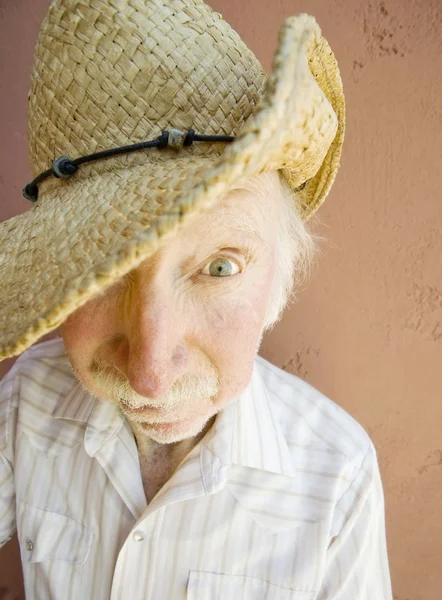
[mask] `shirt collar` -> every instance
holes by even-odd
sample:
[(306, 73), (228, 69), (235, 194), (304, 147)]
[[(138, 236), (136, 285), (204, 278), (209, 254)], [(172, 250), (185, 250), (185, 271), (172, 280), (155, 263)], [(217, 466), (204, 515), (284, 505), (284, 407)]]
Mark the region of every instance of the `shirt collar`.
[(272, 400), (260, 372), (259, 363), (260, 358), (258, 356), (254, 361), (252, 377), (246, 389), (241, 393), (239, 397), (218, 414), (213, 426), (203, 440), (203, 448), (219, 459), (221, 466), (228, 469), (232, 464), (284, 475), (293, 475), (293, 461), (280, 425), (272, 408)]
[(71, 420), (86, 423), (86, 428), (84, 434), (84, 443), (86, 452), (91, 456), (95, 456), (106, 443), (123, 425), (125, 420), (119, 407), (113, 403), (93, 397), (90, 393), (86, 391), (78, 381), (76, 381), (69, 393), (62, 398), (53, 412), (53, 417), (57, 419)]

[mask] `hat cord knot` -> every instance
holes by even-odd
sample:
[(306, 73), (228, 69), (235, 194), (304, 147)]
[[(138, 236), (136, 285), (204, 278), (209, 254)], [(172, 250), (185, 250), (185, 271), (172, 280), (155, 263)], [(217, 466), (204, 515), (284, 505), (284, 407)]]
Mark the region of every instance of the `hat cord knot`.
[(64, 178), (62, 179), (68, 178), (72, 175), (78, 170), (78, 166), (66, 156), (62, 156), (52, 163), (52, 171), (54, 176), (58, 178)]
[(64, 155), (54, 161), (51, 168), (38, 175), (34, 180), (26, 185), (22, 191), (23, 196), (28, 200), (32, 202), (36, 202), (38, 198), (38, 184), (49, 176), (54, 176), (57, 178), (65, 179), (69, 178), (77, 172), (80, 165), (95, 160), (152, 147), (156, 147), (162, 149), (169, 147), (179, 150), (183, 147), (191, 146), (194, 141), (213, 142), (233, 142), (236, 136), (210, 135), (196, 134), (194, 130), (183, 131), (172, 127), (169, 131), (165, 130), (155, 139), (134, 144), (110, 149), (102, 151), (72, 160), (68, 156)]

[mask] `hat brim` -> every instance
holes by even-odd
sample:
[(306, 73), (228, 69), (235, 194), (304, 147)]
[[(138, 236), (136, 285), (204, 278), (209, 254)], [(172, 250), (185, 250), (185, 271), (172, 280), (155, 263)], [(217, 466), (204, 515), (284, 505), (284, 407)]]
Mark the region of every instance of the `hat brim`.
[[(306, 221), (323, 202), (335, 178), (339, 163), (344, 134), (345, 107), (341, 81), (336, 61), (313, 18), (307, 15), (288, 18), (281, 29), (279, 44), (266, 90), (255, 111), (233, 143), (227, 144), (218, 155), (192, 157), (191, 146), (183, 154), (168, 150), (156, 159), (137, 151), (123, 160), (105, 159), (92, 171), (86, 167), (68, 180), (52, 180), (41, 186), (39, 202), (30, 210), (1, 224), (0, 235), (2, 249), (0, 302), (2, 306), (0, 360), (20, 353), (42, 336), (60, 325), (70, 314), (110, 286), (119, 278), (154, 253), (161, 243), (191, 219), (210, 207), (233, 188), (240, 178), (280, 168), (292, 188), (303, 185), (299, 192), (303, 205), (303, 217)], [(164, 152), (154, 149), (146, 152)]]

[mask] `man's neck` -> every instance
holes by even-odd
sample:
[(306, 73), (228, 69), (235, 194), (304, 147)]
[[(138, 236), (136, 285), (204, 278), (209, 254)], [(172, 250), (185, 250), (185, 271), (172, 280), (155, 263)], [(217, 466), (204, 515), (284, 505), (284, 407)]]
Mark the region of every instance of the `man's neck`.
[(181, 441), (169, 444), (161, 444), (146, 436), (140, 426), (135, 423), (131, 423), (137, 446), (139, 458), (141, 475), (148, 504), (153, 497), (170, 478), (173, 474), (178, 466), (210, 429), (214, 422), (216, 415), (209, 419), (201, 432), (195, 436)]

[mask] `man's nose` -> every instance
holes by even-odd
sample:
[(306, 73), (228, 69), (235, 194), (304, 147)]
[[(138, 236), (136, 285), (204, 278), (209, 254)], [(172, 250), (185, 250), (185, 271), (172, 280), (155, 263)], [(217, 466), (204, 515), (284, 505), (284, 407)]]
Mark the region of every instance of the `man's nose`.
[(127, 372), (130, 385), (139, 395), (153, 398), (164, 396), (179, 377), (187, 371), (188, 365), (188, 350), (182, 335), (182, 320), (176, 312), (169, 298), (166, 302), (160, 293), (155, 297), (151, 294), (143, 301), (138, 302), (131, 312), (129, 328), (129, 348)]

